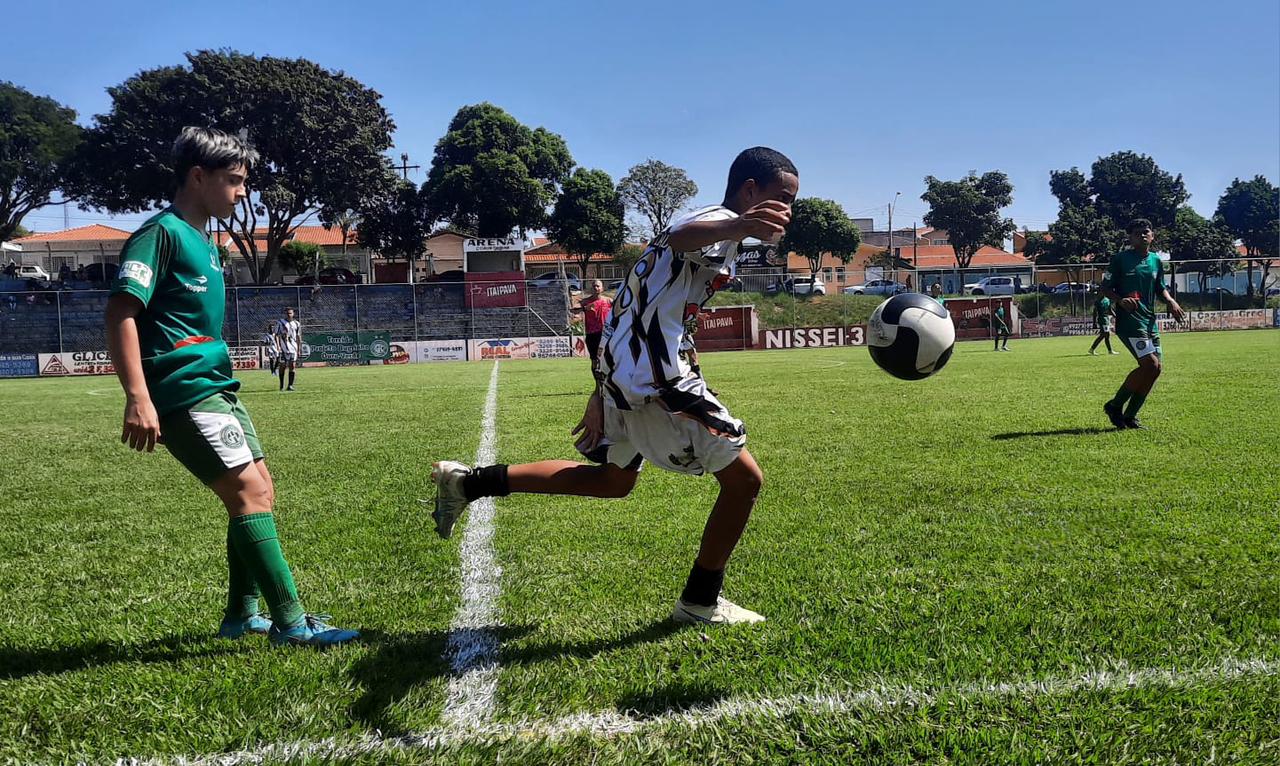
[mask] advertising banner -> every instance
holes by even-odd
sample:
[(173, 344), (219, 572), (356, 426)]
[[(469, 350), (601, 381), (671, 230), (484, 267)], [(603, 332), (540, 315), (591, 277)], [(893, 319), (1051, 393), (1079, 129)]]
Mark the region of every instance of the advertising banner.
[(740, 350), (753, 347), (758, 333), (758, 322), (754, 307), (748, 306), (723, 306), (701, 310), (698, 315), (698, 329), (694, 337), (695, 345), (699, 351)]
[(526, 307), (526, 278), (524, 272), (516, 272), (483, 272), (477, 273), (469, 272), (464, 275), (466, 291), (464, 295), (464, 305), (467, 309)]
[(1012, 333), (1019, 334), (1019, 328), (1015, 305), (1011, 297), (948, 298), (943, 304), (950, 314), (956, 329), (956, 339), (988, 338), (993, 336), (992, 318), (996, 308), (1002, 306), (1005, 311), (1005, 322)]
[(51, 354), (38, 354), (39, 374), (43, 376), (87, 375), (109, 375), (115, 372), (108, 351), (79, 351)]
[(822, 348), (865, 345), (865, 325), (847, 326), (785, 328), (760, 331), (758, 337), (758, 347), (763, 349)]
[(39, 374), (39, 358), (37, 354), (20, 354), (0, 354), (0, 378), (5, 378), (35, 376)]
[(529, 338), (499, 338), (469, 341), (468, 350), (468, 359), (475, 361), (483, 361), (513, 359), (530, 359), (533, 345)]
[(322, 363), (330, 366), (364, 364), (374, 361), (380, 362), (391, 355), (390, 333), (386, 331), (361, 331), (355, 332), (345, 332), (327, 333), (311, 332), (303, 333), (303, 346), (299, 359), (306, 364)]

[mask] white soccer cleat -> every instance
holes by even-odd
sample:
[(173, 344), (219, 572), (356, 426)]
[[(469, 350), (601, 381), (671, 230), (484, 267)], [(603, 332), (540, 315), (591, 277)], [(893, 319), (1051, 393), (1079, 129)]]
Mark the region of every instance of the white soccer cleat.
[(436, 486), (437, 491), (434, 510), (432, 514), (439, 536), (446, 539), (450, 537), (454, 526), (466, 509), (469, 503), (463, 491), (463, 479), (471, 473), (471, 468), (461, 463), (450, 461), (439, 461), (432, 465), (432, 479)]
[(714, 606), (703, 606), (689, 603), (681, 599), (677, 599), (671, 615), (674, 622), (687, 624), (731, 624), (758, 623), (766, 620), (763, 616), (753, 611), (741, 607), (719, 596)]

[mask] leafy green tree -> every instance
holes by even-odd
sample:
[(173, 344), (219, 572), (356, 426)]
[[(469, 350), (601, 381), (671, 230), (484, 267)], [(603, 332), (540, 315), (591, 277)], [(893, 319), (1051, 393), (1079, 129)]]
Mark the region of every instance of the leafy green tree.
[(931, 206), (923, 219), (926, 225), (947, 231), (949, 242), (954, 250), (958, 269), (967, 269), (977, 251), (984, 245), (1001, 248), (1004, 240), (1012, 235), (1016, 228), (1012, 219), (1000, 217), (1000, 210), (1012, 203), (1013, 188), (1005, 174), (999, 171), (991, 171), (978, 176), (974, 172), (957, 181), (944, 181), (932, 176), (926, 177), (927, 190), (920, 198)]
[(638, 260), (643, 257), (644, 247), (640, 245), (628, 243), (622, 245), (614, 256), (614, 264), (620, 267), (623, 271), (628, 273)]
[(23, 236), (20, 224), (26, 214), (51, 202), (52, 192), (62, 188), (76, 149), (82, 139), (83, 130), (75, 123), (76, 112), (47, 97), (37, 96), (14, 84), (0, 81), (0, 242)]
[(1088, 188), (1099, 213), (1111, 219), (1117, 227), (1124, 228), (1133, 218), (1147, 218), (1157, 230), (1174, 224), (1176, 211), (1189, 197), (1181, 176), (1174, 176), (1161, 169), (1151, 157), (1130, 151), (1121, 151), (1098, 159), (1092, 165)]
[(547, 234), (578, 261), (582, 277), (585, 281), (591, 255), (595, 253), (613, 254), (621, 247), (625, 234), (625, 210), (622, 199), (608, 174), (603, 171), (578, 168), (564, 184), (547, 227)]
[(356, 236), (361, 245), (390, 259), (402, 258), (410, 262), (420, 256), (424, 250), (425, 242), (431, 231), (431, 225), (421, 191), (412, 183), (397, 179), (390, 191), (379, 200), (371, 200), (360, 214), (361, 222)]
[[(1116, 252), (1123, 246), (1124, 236), (1114, 226), (1111, 221), (1103, 216), (1093, 206), (1072, 204), (1068, 202), (1060, 207), (1058, 220), (1051, 224), (1047, 236), (1041, 232), (1029, 233), (1024, 254), (1040, 268), (1060, 268), (1066, 273), (1068, 282), (1083, 282), (1083, 270), (1087, 267), (1100, 265), (1109, 261), (1109, 254)], [(1069, 290), (1068, 297), (1070, 310), (1074, 313), (1076, 293)]]
[(794, 201), (791, 208), (792, 219), (780, 244), (780, 252), (793, 251), (805, 257), (814, 277), (820, 269), (823, 254), (830, 253), (846, 265), (850, 262), (861, 244), (861, 233), (839, 204), (831, 200), (815, 198), (801, 198)]
[[(262, 157), (248, 179), (254, 193), (227, 222), (231, 238), (257, 282), (268, 280), (282, 248), (298, 225), (316, 213), (324, 217), (357, 207), (386, 183), (390, 165), (385, 156), (395, 126), (380, 102), (382, 96), (344, 73), (327, 70), (308, 60), (253, 56), (231, 51), (202, 51), (187, 55), (187, 65), (146, 70), (107, 90), (112, 100), (111, 112), (96, 117), (79, 154), (74, 188), (84, 204), (116, 212), (141, 212), (165, 203), (176, 187), (169, 159), (171, 143), (185, 125), (211, 126), (246, 137)], [(265, 241), (266, 252), (259, 251), (259, 241)]]
[(1198, 274), (1201, 294), (1207, 292), (1207, 282), (1210, 278), (1225, 276), (1234, 271), (1238, 254), (1231, 233), (1224, 227), (1206, 218), (1187, 205), (1183, 205), (1176, 212), (1174, 225), (1168, 232), (1166, 244), (1172, 261), (1178, 271)]
[(681, 211), (698, 192), (698, 187), (687, 175), (684, 170), (650, 158), (645, 162), (631, 167), (626, 176), (618, 183), (618, 190), (627, 206), (646, 218), (650, 224), (645, 236), (655, 238), (669, 225), (675, 214)]
[(323, 249), (316, 243), (293, 240), (283, 245), (278, 258), (284, 267), (291, 268), (299, 277), (310, 270), (318, 276), (319, 271), (327, 262)]
[(461, 107), (436, 146), (433, 160), (423, 191), (430, 217), (435, 220), (448, 220), (452, 226), (474, 231), (481, 237), (506, 237), (514, 231), (544, 228), (548, 218), (547, 209), (555, 199), (559, 185), (566, 180), (574, 163), (563, 138), (543, 128), (530, 129), (500, 108), (489, 103)]
[(1234, 180), (1220, 197), (1214, 219), (1244, 245), (1247, 254), (1248, 294), (1251, 300), (1254, 294), (1253, 270), (1256, 262), (1262, 269), (1263, 297), (1274, 258), (1280, 257), (1280, 190), (1259, 174), (1249, 181)]

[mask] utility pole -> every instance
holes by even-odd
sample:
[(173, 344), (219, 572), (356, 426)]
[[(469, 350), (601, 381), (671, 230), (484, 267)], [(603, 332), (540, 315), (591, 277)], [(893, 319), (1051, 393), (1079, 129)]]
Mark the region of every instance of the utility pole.
[(401, 163), (399, 166), (394, 166), (402, 172), (404, 180), (407, 180), (409, 170), (412, 169), (416, 170), (422, 167), (419, 165), (409, 165), (409, 153), (403, 153), (400, 155)]
[(896, 260), (894, 260), (893, 243), (893, 235), (892, 220), (893, 208), (896, 203), (896, 200), (901, 193), (899, 190), (895, 195), (888, 207), (888, 245), (887, 250), (892, 263), (894, 263), (894, 276), (896, 281)]

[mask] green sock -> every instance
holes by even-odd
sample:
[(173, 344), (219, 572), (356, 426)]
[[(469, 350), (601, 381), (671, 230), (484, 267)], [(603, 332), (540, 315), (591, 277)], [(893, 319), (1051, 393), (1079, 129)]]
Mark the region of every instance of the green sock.
[(1135, 418), (1138, 412), (1146, 401), (1147, 394), (1133, 393), (1128, 405), (1124, 411), (1125, 418)]
[(229, 574), (229, 583), (225, 616), (229, 618), (247, 618), (258, 612), (259, 591), (249, 569), (233, 545), (232, 538), (232, 522), (229, 520), (227, 536), (227, 558)]
[(1122, 386), (1118, 391), (1115, 397), (1110, 402), (1117, 409), (1123, 408), (1126, 402), (1135, 393)]
[(291, 572), (285, 560), (279, 543), (273, 513), (259, 513), (236, 517), (231, 520), (230, 533), (235, 548), (258, 584), (268, 605), (273, 621), (279, 626), (292, 626), (300, 621), (304, 613)]

